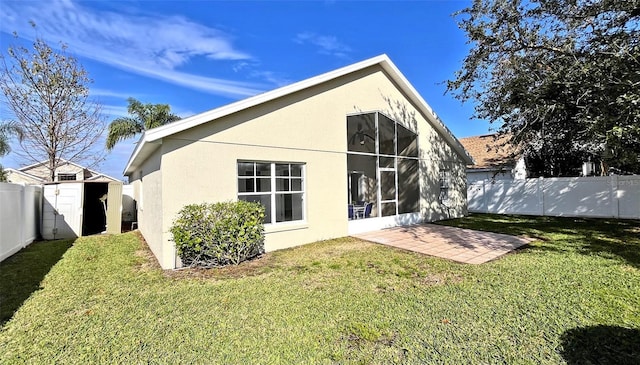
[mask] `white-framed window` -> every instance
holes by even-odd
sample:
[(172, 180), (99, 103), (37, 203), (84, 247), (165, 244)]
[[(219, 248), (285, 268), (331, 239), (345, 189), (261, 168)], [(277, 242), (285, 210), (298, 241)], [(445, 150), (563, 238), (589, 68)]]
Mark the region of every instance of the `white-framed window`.
[(301, 221), (305, 221), (305, 163), (277, 162), (238, 161), (237, 165), (238, 195), (239, 200), (258, 202), (265, 206), (265, 224)]
[(440, 196), (440, 201), (443, 202), (448, 201), (449, 197), (449, 190), (451, 177), (451, 173), (450, 170), (446, 169), (441, 169), (439, 173)]
[(58, 181), (76, 181), (77, 179), (77, 177), (75, 173), (60, 173), (56, 176), (58, 176)]
[(441, 169), (439, 173), (440, 178), (439, 176), (440, 188), (443, 189), (448, 189), (450, 185), (450, 171), (446, 169)]

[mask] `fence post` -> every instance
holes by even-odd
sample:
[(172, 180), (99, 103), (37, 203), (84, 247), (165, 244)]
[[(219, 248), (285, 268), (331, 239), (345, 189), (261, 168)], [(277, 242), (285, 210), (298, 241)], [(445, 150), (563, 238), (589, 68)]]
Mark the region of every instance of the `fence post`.
[(25, 232), (27, 224), (26, 223), (28, 218), (24, 215), (26, 215), (26, 185), (22, 183), (20, 190), (20, 207), (19, 214), (21, 226), (17, 228), (20, 230), (20, 245), (22, 248), (26, 247), (25, 243), (26, 239), (25, 240), (26, 235)]
[(613, 217), (615, 218), (619, 218), (619, 208), (618, 185), (618, 176), (616, 175), (610, 175), (610, 195), (611, 207), (612, 211), (611, 212)]
[(485, 187), (486, 181), (484, 180), (482, 180), (482, 201), (483, 209), (485, 213), (489, 213), (486, 194), (486, 185)]
[(539, 202), (540, 216), (544, 216), (545, 214), (544, 199), (544, 177), (539, 177), (537, 181), (538, 200)]

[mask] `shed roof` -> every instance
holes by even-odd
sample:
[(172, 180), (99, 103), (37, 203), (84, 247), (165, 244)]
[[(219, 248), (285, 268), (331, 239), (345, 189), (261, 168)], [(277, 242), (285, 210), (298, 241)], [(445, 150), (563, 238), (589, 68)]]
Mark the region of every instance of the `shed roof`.
[(124, 170), (124, 175), (130, 175), (158, 148), (162, 139), (166, 137), (226, 116), (276, 99), (332, 80), (351, 73), (356, 72), (375, 65), (379, 65), (426, 117), (432, 125), (464, 160), (468, 164), (473, 164), (473, 159), (458, 140), (445, 125), (399, 70), (392, 62), (387, 55), (384, 54), (344, 67), (267, 92), (214, 109), (162, 126), (145, 131), (140, 138)]

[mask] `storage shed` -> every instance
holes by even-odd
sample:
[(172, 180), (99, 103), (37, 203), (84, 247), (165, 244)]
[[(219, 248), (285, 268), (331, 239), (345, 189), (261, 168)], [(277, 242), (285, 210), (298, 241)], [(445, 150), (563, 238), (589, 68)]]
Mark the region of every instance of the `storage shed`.
[(62, 239), (73, 238), (105, 232), (110, 233), (121, 233), (122, 187), (122, 182), (96, 182), (84, 181), (82, 182), (60, 182), (44, 184), (41, 233), (44, 239)]

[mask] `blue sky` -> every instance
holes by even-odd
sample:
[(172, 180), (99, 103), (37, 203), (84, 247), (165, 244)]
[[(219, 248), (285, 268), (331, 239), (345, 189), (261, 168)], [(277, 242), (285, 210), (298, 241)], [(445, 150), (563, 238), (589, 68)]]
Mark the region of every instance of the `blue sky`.
[[(62, 42), (68, 45), (68, 52), (77, 58), (93, 80), (90, 95), (102, 105), (105, 123), (126, 114), (126, 99), (131, 96), (145, 103), (168, 103), (177, 115), (186, 117), (375, 56), (386, 53), (457, 137), (485, 134), (489, 131), (489, 123), (470, 119), (474, 107), (470, 104), (464, 105), (445, 92), (445, 80), (453, 78), (468, 50), (464, 33), (458, 29), (452, 13), (469, 5), (471, 1), (297, 1), (91, 1), (53, 0), (31, 1), (0, 0), (0, 46), (4, 55), (10, 45), (29, 45), (36, 34), (29, 24), (30, 19), (37, 24), (37, 34), (54, 47)], [(121, 179), (122, 172), (137, 138), (119, 143), (97, 170)], [(10, 154), (0, 161), (6, 167), (20, 167), (15, 154)], [(12, 117), (3, 104), (0, 114), (3, 121)], [(20, 38), (16, 39), (11, 35), (15, 30)]]

